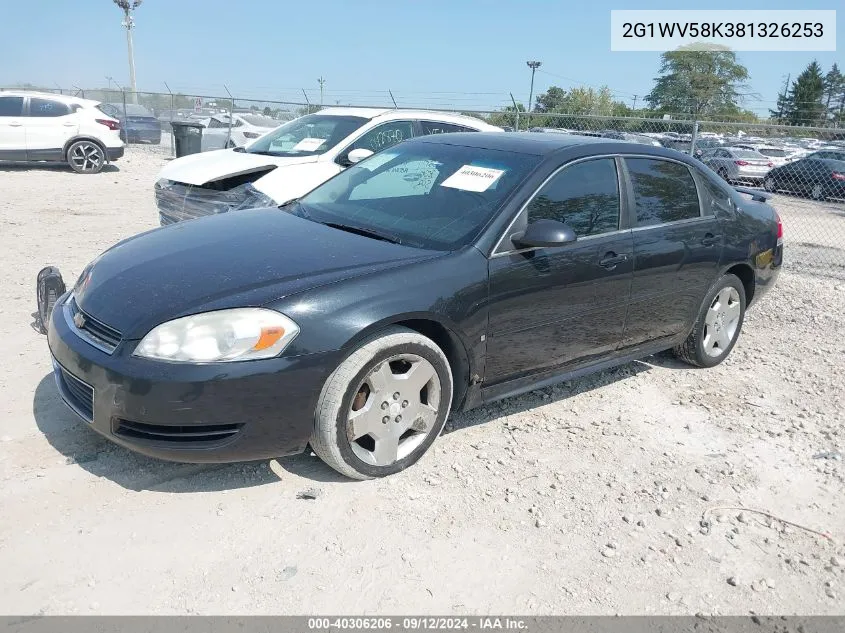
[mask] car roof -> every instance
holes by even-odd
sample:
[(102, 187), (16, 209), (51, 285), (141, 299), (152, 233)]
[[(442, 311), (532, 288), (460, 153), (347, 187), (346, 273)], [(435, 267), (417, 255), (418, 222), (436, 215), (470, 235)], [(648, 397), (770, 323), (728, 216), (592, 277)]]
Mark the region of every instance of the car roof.
[(502, 129), (487, 123), (481, 119), (464, 115), (432, 110), (376, 108), (341, 107), (330, 107), (317, 111), (317, 115), (354, 116), (371, 119), (392, 120), (410, 118), (431, 120), (448, 123), (471, 125), (481, 129), (486, 129), (491, 131)]
[(527, 132), (472, 132), (470, 133), (455, 133), (418, 137), (406, 142), (415, 142), (438, 143), (545, 156), (572, 148), (590, 146), (598, 153), (652, 154), (669, 158), (677, 158), (681, 156), (691, 160), (689, 156), (672, 149), (612, 139), (605, 137), (591, 137), (574, 134), (543, 134)]
[(18, 90), (12, 89), (10, 90), (0, 90), (0, 96), (16, 96), (27, 97), (48, 98), (60, 102), (68, 104), (76, 104), (90, 106), (99, 105), (99, 101), (82, 98), (69, 95), (58, 94), (50, 92), (27, 90)]

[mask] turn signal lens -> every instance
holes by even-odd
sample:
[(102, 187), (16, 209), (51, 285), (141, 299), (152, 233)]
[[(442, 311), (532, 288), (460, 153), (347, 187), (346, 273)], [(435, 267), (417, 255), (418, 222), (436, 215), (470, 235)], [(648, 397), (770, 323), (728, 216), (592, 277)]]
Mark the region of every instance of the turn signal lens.
[(262, 327), (261, 333), (257, 342), (252, 348), (253, 351), (263, 350), (271, 347), (284, 336), (285, 332), (284, 328), (271, 326)]

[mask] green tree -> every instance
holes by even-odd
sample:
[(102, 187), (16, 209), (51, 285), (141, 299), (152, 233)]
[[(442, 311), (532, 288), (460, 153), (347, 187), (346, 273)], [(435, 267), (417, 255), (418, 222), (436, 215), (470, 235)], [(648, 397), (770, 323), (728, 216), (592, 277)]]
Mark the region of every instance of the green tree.
[(735, 53), (731, 51), (693, 50), (687, 48), (664, 53), (661, 57), (661, 66), (652, 91), (645, 97), (650, 107), (660, 112), (686, 114), (693, 118), (737, 113), (742, 96), (740, 90), (745, 87), (749, 76), (746, 67), (737, 61)]
[(802, 125), (806, 126), (823, 125), (826, 112), (823, 100), (824, 94), (824, 79), (820, 65), (814, 59), (792, 84), (789, 91), (788, 97), (790, 109), (783, 118), (791, 125)]
[(836, 120), (838, 114), (841, 108), (841, 104), (845, 99), (845, 76), (840, 71), (835, 61), (830, 71), (825, 75), (823, 83), (825, 110), (825, 115), (828, 120)]

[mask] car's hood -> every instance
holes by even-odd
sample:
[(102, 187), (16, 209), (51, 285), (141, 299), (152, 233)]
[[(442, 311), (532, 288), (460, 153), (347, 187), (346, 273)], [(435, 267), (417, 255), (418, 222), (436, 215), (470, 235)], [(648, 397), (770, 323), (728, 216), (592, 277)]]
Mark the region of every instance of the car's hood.
[(213, 181), (257, 171), (266, 171), (268, 167), (275, 167), (317, 162), (319, 156), (289, 157), (282, 157), (263, 155), (227, 149), (199, 153), (186, 156), (173, 160), (160, 171), (157, 179), (165, 179), (193, 185), (203, 185)]
[(321, 285), (442, 254), (403, 246), (335, 229), (300, 218), (272, 207), (214, 216), (153, 230), (123, 241), (102, 254), (81, 275), (74, 292), (78, 305), (90, 315), (123, 333), (124, 338), (140, 338), (154, 326), (180, 316), (216, 309), (263, 305), (272, 300)]

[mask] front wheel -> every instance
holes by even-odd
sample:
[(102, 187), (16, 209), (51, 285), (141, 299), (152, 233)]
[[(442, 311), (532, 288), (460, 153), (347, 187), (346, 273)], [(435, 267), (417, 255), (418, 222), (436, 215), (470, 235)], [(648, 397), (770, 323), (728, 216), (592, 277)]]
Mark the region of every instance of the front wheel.
[(410, 329), (394, 326), (364, 341), (328, 378), (319, 400), (315, 416), (315, 425), (310, 444), (315, 453), (333, 469), (353, 479), (367, 479), (394, 474), (415, 463), (430, 447), (442, 430), (451, 406), (453, 387), (451, 369), (443, 351), (430, 339)]
[(763, 183), (764, 189), (768, 192), (777, 192), (777, 183), (773, 177), (770, 176), (765, 178)]
[(77, 173), (92, 174), (100, 173), (105, 163), (105, 152), (100, 146), (92, 141), (84, 140), (73, 143), (69, 148), (67, 154), (67, 160), (72, 169)]
[(824, 201), (826, 198), (824, 187), (820, 184), (814, 184), (810, 191), (810, 196), (815, 200), (820, 201)]
[(705, 298), (694, 326), (684, 343), (674, 349), (676, 356), (689, 364), (700, 367), (712, 367), (722, 362), (728, 355), (738, 339), (743, 323), (746, 305), (746, 296), (744, 287), (739, 278), (732, 274), (728, 274), (721, 277)]

